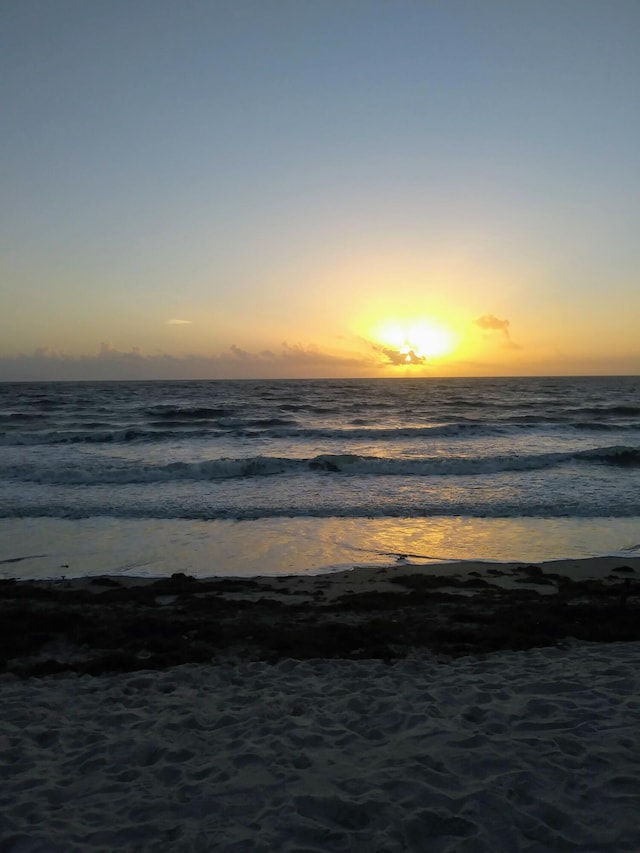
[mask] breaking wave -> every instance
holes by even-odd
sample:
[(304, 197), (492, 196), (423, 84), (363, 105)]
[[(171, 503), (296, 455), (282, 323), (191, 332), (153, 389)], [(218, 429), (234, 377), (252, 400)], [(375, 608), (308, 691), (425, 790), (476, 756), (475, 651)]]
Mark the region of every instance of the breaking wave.
[(431, 477), (488, 475), (505, 472), (538, 471), (573, 463), (599, 464), (626, 467), (640, 466), (640, 448), (613, 446), (579, 451), (510, 456), (393, 458), (352, 454), (323, 454), (308, 458), (295, 458), (264, 456), (213, 459), (196, 462), (174, 462), (163, 465), (128, 464), (122, 461), (97, 459), (66, 467), (26, 466), (6, 466), (1, 471), (4, 478), (55, 485), (74, 485), (137, 484), (176, 481), (204, 481), (317, 473), (325, 475)]

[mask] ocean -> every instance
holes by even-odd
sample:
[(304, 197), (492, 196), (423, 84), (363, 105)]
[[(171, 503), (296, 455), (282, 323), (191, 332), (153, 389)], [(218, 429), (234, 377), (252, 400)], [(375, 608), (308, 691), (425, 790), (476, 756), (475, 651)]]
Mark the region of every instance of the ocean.
[(100, 574), (166, 575), (179, 570), (199, 576), (319, 572), (348, 566), (464, 559), (535, 561), (612, 554), (637, 554), (640, 549), (640, 378), (633, 377), (227, 381), (0, 383), (0, 577), (48, 577)]

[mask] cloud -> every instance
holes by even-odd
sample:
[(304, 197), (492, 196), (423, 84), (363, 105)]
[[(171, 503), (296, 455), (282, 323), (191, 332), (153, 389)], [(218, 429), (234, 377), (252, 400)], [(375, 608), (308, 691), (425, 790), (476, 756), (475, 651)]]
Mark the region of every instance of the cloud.
[(481, 328), (487, 330), (498, 330), (502, 331), (507, 335), (509, 334), (508, 330), (510, 324), (510, 320), (501, 320), (492, 315), (484, 315), (473, 322)]
[(167, 319), (167, 324), (170, 325), (185, 325), (192, 324), (192, 320), (182, 319), (172, 318), (168, 320)]
[[(412, 349), (405, 346), (401, 348), (391, 347), (387, 347), (374, 343), (368, 339), (362, 338), (361, 340), (366, 347), (378, 355), (376, 362), (379, 367), (387, 366), (390, 364), (397, 366), (418, 365), (428, 365), (429, 359), (425, 356), (420, 356)], [(387, 361), (380, 361), (378, 356), (383, 356)]]
[(417, 355), (412, 348), (408, 352), (390, 348), (377, 348), (389, 361), (389, 363), (396, 365), (403, 365), (414, 364), (412, 365), (423, 364), (426, 362), (426, 357)]
[(519, 345), (512, 341), (509, 330), (510, 322), (508, 319), (501, 320), (493, 315), (487, 314), (480, 317), (474, 321), (475, 325), (484, 330), (489, 332), (494, 331), (500, 332), (503, 334), (506, 346), (513, 349), (520, 349)]
[(372, 367), (371, 360), (354, 354), (339, 355), (325, 352), (313, 345), (295, 344), (291, 345), (284, 341), (281, 346), (280, 358), (286, 363), (304, 364), (318, 368), (335, 367), (347, 367), (351, 365), (366, 366)]
[[(141, 359), (143, 356), (141, 348), (136, 346), (132, 347), (129, 351), (123, 352), (116, 350), (110, 342), (102, 342), (98, 354), (97, 359), (109, 361), (110, 360), (120, 361), (124, 359), (128, 361)], [(68, 357), (62, 356), (63, 359)]]
[(144, 354), (138, 346), (125, 351), (116, 349), (111, 343), (103, 342), (95, 355), (76, 356), (44, 347), (39, 348), (29, 355), (0, 358), (0, 380), (17, 381), (151, 379), (173, 379), (298, 378), (342, 376), (365, 376), (375, 374), (377, 365), (373, 358), (354, 353), (335, 355), (311, 346), (282, 344), (280, 351), (264, 350), (253, 353), (234, 344), (226, 351), (209, 355), (190, 354), (179, 356), (163, 353)]
[(251, 360), (252, 356), (252, 353), (239, 347), (234, 344), (232, 344), (230, 348), (231, 353), (237, 358), (243, 361)]

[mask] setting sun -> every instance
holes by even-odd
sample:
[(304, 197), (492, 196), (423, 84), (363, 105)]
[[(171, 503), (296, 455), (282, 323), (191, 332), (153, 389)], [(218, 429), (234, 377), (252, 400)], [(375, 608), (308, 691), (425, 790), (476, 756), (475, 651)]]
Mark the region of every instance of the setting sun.
[(404, 322), (400, 321), (387, 321), (379, 325), (373, 332), (374, 338), (386, 346), (393, 349), (398, 356), (392, 360), (398, 364), (422, 363), (427, 360), (444, 357), (451, 353), (456, 347), (456, 337), (452, 330), (438, 321), (421, 320)]

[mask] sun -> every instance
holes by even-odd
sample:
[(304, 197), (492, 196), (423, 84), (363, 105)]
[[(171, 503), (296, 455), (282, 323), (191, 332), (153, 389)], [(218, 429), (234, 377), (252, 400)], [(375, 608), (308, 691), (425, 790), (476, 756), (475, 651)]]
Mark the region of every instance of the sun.
[(450, 354), (456, 348), (456, 337), (452, 330), (442, 323), (434, 320), (400, 321), (390, 320), (383, 322), (377, 326), (373, 334), (374, 338), (379, 341), (394, 353), (393, 362), (397, 364), (413, 364), (443, 358)]

